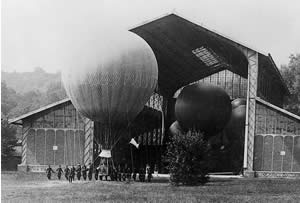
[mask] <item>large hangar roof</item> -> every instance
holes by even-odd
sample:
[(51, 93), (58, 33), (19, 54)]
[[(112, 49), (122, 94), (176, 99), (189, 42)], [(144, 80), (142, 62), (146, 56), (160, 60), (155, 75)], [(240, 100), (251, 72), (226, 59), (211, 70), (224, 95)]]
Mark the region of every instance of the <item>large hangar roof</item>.
[[(187, 20), (175, 14), (169, 14), (158, 19), (143, 24), (131, 29), (130, 30), (144, 39), (150, 46), (153, 50), (158, 62), (159, 70), (158, 87), (161, 94), (165, 96), (172, 96), (176, 90), (183, 86), (225, 69), (228, 69), (246, 78), (247, 79), (248, 61), (242, 51), (236, 47), (240, 44), (232, 40), (201, 26)], [(280, 74), (271, 57), (263, 54), (259, 53), (259, 61), (263, 61), (264, 66), (268, 66), (268, 70), (276, 81), (280, 81), (287, 95), (289, 92)]]

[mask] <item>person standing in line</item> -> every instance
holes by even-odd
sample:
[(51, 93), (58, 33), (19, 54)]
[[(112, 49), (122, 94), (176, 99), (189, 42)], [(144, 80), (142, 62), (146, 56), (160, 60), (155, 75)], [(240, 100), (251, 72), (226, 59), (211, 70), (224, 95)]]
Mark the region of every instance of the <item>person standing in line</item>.
[(95, 175), (94, 173), (95, 180), (98, 180), (99, 172), (99, 166), (95, 168)]
[(91, 181), (92, 180), (93, 168), (91, 164), (92, 163), (89, 163), (88, 168), (88, 179)]
[(117, 181), (118, 177), (117, 176), (117, 169), (114, 167), (112, 167), (111, 171), (110, 169), (111, 173), (111, 180), (113, 181)]
[(137, 172), (135, 168), (133, 170), (133, 176), (132, 174), (133, 181), (136, 181), (136, 178)]
[(122, 166), (118, 165), (117, 173), (117, 177), (118, 181), (122, 181), (122, 178), (121, 167)]
[(48, 167), (46, 170), (46, 172), (48, 180), (52, 179), (51, 178), (51, 174), (54, 173), (55, 173), (49, 164)]
[(81, 166), (79, 163), (76, 169), (76, 171), (77, 179), (80, 180), (81, 176)]
[(71, 184), (74, 179), (75, 175), (76, 168), (75, 170), (74, 164), (71, 168), (70, 172), (69, 181)]
[(103, 181), (101, 180), (103, 180), (103, 176), (105, 176), (105, 172), (106, 173), (104, 164), (102, 164), (98, 167), (99, 175), (99, 180)]
[(121, 167), (122, 181), (126, 181), (126, 171), (127, 165), (124, 166), (126, 167)]
[(126, 171), (126, 178), (127, 182), (130, 182), (131, 178), (131, 172), (132, 174), (131, 169), (130, 167), (127, 167), (125, 173)]
[(70, 169), (69, 170), (68, 165), (66, 165), (66, 169), (65, 167), (64, 172), (66, 180), (68, 180), (69, 182)]
[(141, 167), (139, 173), (139, 178), (140, 182), (145, 182), (145, 172), (143, 167)]
[(152, 172), (150, 166), (148, 165), (146, 169), (147, 171), (147, 181), (150, 182), (151, 182), (152, 176)]
[(57, 172), (58, 180), (62, 179), (61, 178), (62, 172), (63, 174), (63, 168), (62, 170), (61, 165), (59, 165), (59, 166), (56, 170)]
[(81, 170), (84, 181), (86, 180), (87, 176), (87, 169), (85, 165), (84, 164)]

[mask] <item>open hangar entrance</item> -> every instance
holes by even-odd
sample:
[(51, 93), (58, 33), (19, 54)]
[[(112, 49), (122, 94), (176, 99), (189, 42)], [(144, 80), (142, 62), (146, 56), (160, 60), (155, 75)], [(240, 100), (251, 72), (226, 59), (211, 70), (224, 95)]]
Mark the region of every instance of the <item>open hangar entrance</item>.
[[(285, 172), (300, 172), (296, 169), (300, 163), (299, 156), (299, 150), (294, 143), (299, 143), (300, 129), (300, 118), (282, 109), (284, 97), (289, 95), (289, 91), (282, 78), (270, 54), (264, 54), (235, 41), (194, 23), (174, 14), (170, 14), (155, 20), (147, 22), (129, 30), (140, 36), (150, 45), (157, 59), (159, 71), (158, 85), (158, 89), (157, 93), (163, 97), (163, 102), (164, 130), (165, 138), (163, 143), (165, 146), (169, 136), (168, 129), (175, 119), (174, 112), (174, 106), (179, 90), (189, 84), (197, 82), (211, 83), (222, 87), (230, 95), (231, 99), (240, 98), (245, 98), (247, 103), (246, 108), (246, 120), (244, 128), (244, 139), (241, 145), (245, 146), (243, 153), (242, 151), (244, 175), (263, 174), (259, 172), (267, 171), (273, 174), (277, 174)], [(293, 136), (288, 142), (282, 141), (278, 144), (271, 144), (266, 140), (259, 137), (259, 130), (263, 124), (264, 137), (270, 130), (268, 123), (269, 119), (273, 119), (273, 124), (277, 130), (272, 136), (277, 136), (282, 137), (275, 140), (284, 140), (287, 132)], [(279, 151), (284, 154), (286, 146), (291, 144), (289, 156), (280, 155), (282, 161), (280, 170), (269, 167), (263, 168), (262, 162), (267, 162), (271, 150), (272, 159), (275, 159), (273, 155)], [(296, 164), (297, 166), (286, 171), (283, 166), (287, 160), (291, 160), (290, 166)], [(281, 114), (275, 119), (274, 115)], [(286, 123), (283, 125), (277, 125), (280, 123)], [(275, 143), (274, 138), (271, 143)], [(273, 166), (276, 159), (271, 164)]]
[[(129, 167), (133, 168), (137, 170), (149, 164), (154, 170), (154, 167), (158, 168), (162, 168), (161, 158), (164, 152), (162, 143), (164, 139), (163, 131), (162, 126), (162, 97), (154, 93), (141, 111), (127, 130), (122, 130), (116, 139), (112, 149), (112, 164), (116, 167), (126, 168)], [(100, 154), (104, 137), (101, 134), (101, 124), (94, 122), (94, 139), (93, 158), (93, 162), (97, 167), (100, 163), (101, 159), (98, 155)], [(132, 145), (128, 143), (133, 137), (137, 143), (139, 143), (138, 149)]]

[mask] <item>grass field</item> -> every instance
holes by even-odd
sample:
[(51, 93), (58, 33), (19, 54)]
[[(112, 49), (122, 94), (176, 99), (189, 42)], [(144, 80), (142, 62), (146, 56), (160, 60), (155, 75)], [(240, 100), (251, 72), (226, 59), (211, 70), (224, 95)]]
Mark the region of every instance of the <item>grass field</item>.
[(12, 172), (8, 173), (3, 172), (1, 176), (2, 178), (1, 186), (2, 194), (1, 198), (2, 202), (98, 202), (102, 201), (113, 202), (264, 202), (300, 202), (300, 180), (286, 179), (221, 179), (217, 178), (213, 179), (205, 186), (185, 187), (178, 187), (170, 186), (167, 181), (156, 181), (152, 183), (147, 183), (133, 182), (128, 184), (123, 182), (97, 181), (86, 182), (82, 181), (76, 181), (71, 184), (64, 180), (62, 181), (55, 180), (48, 181), (44, 174), (29, 174)]

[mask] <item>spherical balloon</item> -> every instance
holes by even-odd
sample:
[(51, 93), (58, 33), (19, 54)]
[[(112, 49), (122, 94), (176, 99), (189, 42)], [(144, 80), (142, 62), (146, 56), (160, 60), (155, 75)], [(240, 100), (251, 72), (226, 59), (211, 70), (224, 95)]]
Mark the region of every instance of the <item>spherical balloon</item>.
[(228, 95), (222, 88), (216, 86), (204, 84), (193, 84), (187, 86), (182, 90), (177, 99), (175, 106), (175, 115), (181, 126), (188, 128), (195, 128), (207, 134), (212, 135), (222, 130), (230, 119), (231, 109), (230, 97)]
[(173, 122), (169, 129), (170, 133), (174, 136), (175, 135), (180, 135), (184, 134), (186, 130), (181, 127), (178, 121), (174, 121), (176, 122)]
[(232, 109), (234, 109), (239, 106), (244, 105), (246, 105), (246, 99), (240, 98), (238, 98), (236, 99), (231, 102), (232, 106)]
[(132, 121), (143, 108), (145, 104), (149, 99), (157, 85), (158, 73), (158, 65), (154, 54), (151, 48), (144, 40), (134, 33), (127, 31), (120, 31), (115, 39), (109, 35), (99, 41), (85, 41), (90, 44), (84, 48), (81, 54), (77, 54), (69, 64), (64, 64), (68, 67), (62, 71), (62, 78), (67, 94), (75, 107), (79, 112), (88, 118), (107, 126), (120, 126), (125, 125)]
[(229, 127), (232, 128), (238, 128), (242, 127), (243, 128), (245, 127), (246, 113), (246, 105), (241, 105), (232, 110), (230, 122), (228, 124)]

